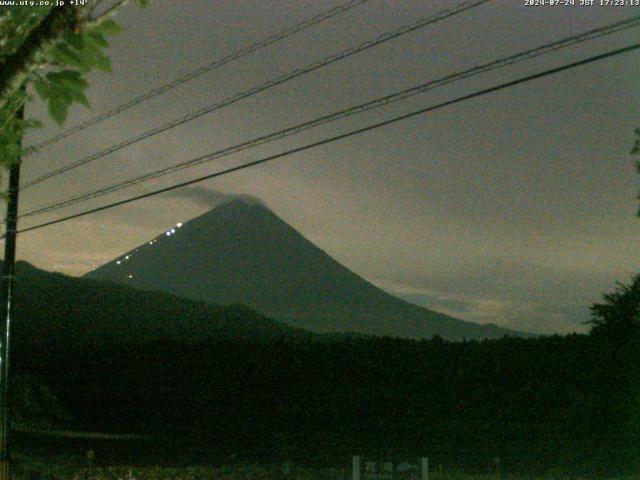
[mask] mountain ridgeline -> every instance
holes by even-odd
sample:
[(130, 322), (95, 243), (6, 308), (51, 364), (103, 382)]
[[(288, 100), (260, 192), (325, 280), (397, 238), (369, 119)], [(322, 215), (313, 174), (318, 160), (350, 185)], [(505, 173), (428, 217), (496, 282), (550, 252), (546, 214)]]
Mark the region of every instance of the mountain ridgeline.
[(69, 352), (139, 345), (160, 341), (172, 341), (191, 344), (223, 339), (236, 340), (267, 340), (284, 337), (291, 338), (308, 337), (308, 333), (271, 320), (242, 305), (221, 306), (192, 301), (161, 292), (142, 291), (128, 286), (115, 285), (111, 283), (72, 277), (40, 270), (25, 262), (18, 262), (15, 302), (20, 307), (15, 309), (13, 325), (13, 350), (33, 361), (36, 357), (65, 355)]
[(507, 334), (517, 336), (521, 333), (491, 325), (481, 325), (460, 320), (401, 300), (374, 286), (333, 259), (260, 203), (236, 199), (220, 205), (206, 213), (170, 230), (86, 275), (87, 278), (106, 280), (147, 290), (161, 291), (198, 301), (220, 304), (243, 304), (268, 316), (293, 326), (316, 332), (352, 332), (413, 338), (426, 338), (438, 335), (451, 340), (493, 338)]

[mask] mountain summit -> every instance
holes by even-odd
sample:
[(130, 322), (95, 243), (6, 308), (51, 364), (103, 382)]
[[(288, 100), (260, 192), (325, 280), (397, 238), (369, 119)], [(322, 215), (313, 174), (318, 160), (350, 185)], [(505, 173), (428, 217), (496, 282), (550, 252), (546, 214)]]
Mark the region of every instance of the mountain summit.
[(450, 339), (488, 338), (519, 333), (491, 325), (481, 325), (464, 321), (405, 302), (383, 291), (343, 266), (313, 244), (262, 204), (237, 199), (220, 205), (206, 213), (183, 224), (179, 224), (150, 241), (89, 273), (87, 277), (106, 280), (145, 289), (162, 291), (199, 301), (222, 304), (242, 303), (271, 317), (299, 327), (318, 332), (357, 332), (367, 334), (422, 338), (438, 335)]

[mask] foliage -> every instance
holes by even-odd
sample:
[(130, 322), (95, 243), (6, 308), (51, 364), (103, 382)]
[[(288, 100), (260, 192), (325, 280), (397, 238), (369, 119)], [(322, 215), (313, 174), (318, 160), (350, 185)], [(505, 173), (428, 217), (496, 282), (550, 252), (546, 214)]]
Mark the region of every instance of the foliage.
[(631, 154), (640, 154), (640, 127), (634, 131), (637, 137), (639, 137), (635, 141), (634, 145), (631, 151)]
[[(32, 98), (29, 85), (33, 84), (39, 97), (47, 103), (49, 115), (56, 123), (61, 124), (65, 121), (70, 105), (77, 102), (89, 108), (89, 102), (84, 92), (88, 86), (86, 74), (95, 69), (105, 72), (111, 72), (111, 63), (106, 51), (109, 45), (105, 37), (120, 32), (122, 27), (111, 18), (126, 1), (119, 0), (99, 16), (92, 16), (100, 0), (95, 0), (90, 4), (83, 6), (66, 5), (61, 7), (45, 6), (0, 7), (0, 166), (8, 168), (28, 152), (21, 146), (21, 139), (26, 129), (35, 127), (39, 123), (32, 120), (23, 120), (18, 113), (28, 99)], [(148, 0), (136, 0), (139, 6), (146, 7)]]
[(604, 295), (604, 303), (598, 304), (594, 304), (591, 308), (593, 318), (590, 323), (593, 325), (592, 333), (596, 335), (605, 335), (610, 337), (614, 336), (621, 339), (627, 339), (636, 337), (640, 335), (640, 274), (634, 276), (630, 285), (618, 284), (616, 291)]
[(72, 420), (57, 398), (46, 385), (38, 378), (32, 375), (21, 375), (12, 377), (10, 392), (12, 397), (11, 424), (13, 428), (24, 429), (37, 429), (60, 428), (68, 424)]
[(601, 387), (611, 395), (611, 400), (607, 405), (611, 416), (616, 419), (608, 426), (611, 434), (625, 440), (632, 448), (625, 454), (631, 458), (640, 459), (640, 274), (633, 276), (630, 285), (618, 284), (617, 289), (612, 293), (605, 294), (603, 303), (593, 305), (591, 309), (593, 318), (591, 335), (597, 340), (599, 346), (597, 367), (603, 376)]

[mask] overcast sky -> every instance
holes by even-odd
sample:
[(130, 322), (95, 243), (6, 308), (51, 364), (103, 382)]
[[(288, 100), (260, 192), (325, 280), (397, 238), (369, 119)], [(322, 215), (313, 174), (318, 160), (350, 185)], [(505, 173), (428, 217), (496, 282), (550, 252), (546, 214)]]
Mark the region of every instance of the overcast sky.
[[(201, 214), (215, 204), (221, 192), (254, 196), (337, 260), (380, 287), (418, 303), (465, 319), (539, 332), (584, 331), (589, 305), (639, 270), (638, 243), (640, 220), (635, 217), (639, 184), (629, 153), (640, 118), (639, 64), (637, 51), (465, 102), (378, 130), (161, 196), (22, 235), (19, 239), (18, 256), (42, 268), (80, 275), (162, 232), (169, 226)], [(87, 191), (296, 124), (339, 109), (640, 13), (640, 7), (525, 6), (525, 0), (495, 1), (359, 54), (182, 126), (25, 191), (21, 199), (21, 211)], [(113, 74), (91, 74), (91, 111), (75, 106), (65, 126), (69, 127), (178, 76), (340, 3), (315, 0), (156, 0), (146, 11), (129, 6), (117, 17), (127, 30), (112, 39)], [(455, 1), (373, 0), (349, 12), (195, 80), (57, 144), (24, 161), (23, 181), (321, 58), (459, 3)], [(639, 41), (637, 28), (583, 44), (515, 66), (459, 82), (384, 109), (359, 116), (51, 214), (22, 221), (24, 227), (267, 155), (545, 69)], [(61, 129), (46, 120), (45, 127), (29, 135), (30, 144), (58, 133)], [(29, 115), (45, 119), (43, 106), (36, 102), (29, 105)]]

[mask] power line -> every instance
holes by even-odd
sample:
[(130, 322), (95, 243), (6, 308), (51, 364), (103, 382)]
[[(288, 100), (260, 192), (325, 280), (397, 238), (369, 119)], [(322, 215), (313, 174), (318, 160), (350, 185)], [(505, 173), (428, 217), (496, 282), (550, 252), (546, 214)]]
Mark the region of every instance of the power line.
[(522, 52), (431, 81), (355, 106), (291, 127), (204, 155), (127, 180), (113, 184), (103, 188), (30, 210), (22, 214), (20, 218), (46, 213), (121, 190), (177, 171), (237, 153), (241, 151), (278, 140), (318, 126), (400, 101), (439, 87), (483, 73), (508, 66), (584, 42), (640, 25), (640, 16), (621, 21)]
[(168, 83), (149, 91), (118, 106), (94, 117), (42, 142), (30, 147), (29, 151), (37, 151), (44, 148), (109, 118), (123, 112), (157, 96), (175, 88), (206, 73), (251, 54), (327, 20), (350, 10), (369, 1), (370, 0), (351, 0), (343, 4), (332, 8), (300, 23), (270, 36), (260, 41), (240, 49), (235, 52), (213, 61)]
[(299, 147), (207, 175), (118, 201), (95, 208), (19, 230), (18, 234), (39, 229), (56, 224), (123, 205), (207, 180), (266, 163), (281, 158), (357, 135), (427, 113), (468, 100), (511, 87), (594, 62), (639, 49), (640, 42), (632, 45), (587, 58), (582, 60), (547, 70), (488, 88), (431, 106), (427, 107), (380, 122)]
[(21, 186), (23, 190), (48, 179), (94, 161), (136, 143), (176, 127), (257, 94), (359, 53), (389, 41), (486, 3), (491, 0), (475, 0), (473, 1), (466, 1), (453, 8), (442, 10), (434, 15), (422, 19), (393, 31), (387, 32), (371, 40), (362, 43), (356, 47), (352, 47), (313, 63), (299, 68), (243, 92), (234, 95), (223, 100), (160, 126), (112, 146), (106, 149), (49, 172)]

